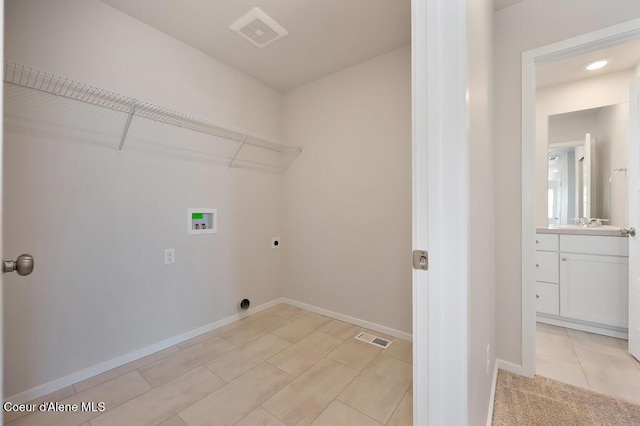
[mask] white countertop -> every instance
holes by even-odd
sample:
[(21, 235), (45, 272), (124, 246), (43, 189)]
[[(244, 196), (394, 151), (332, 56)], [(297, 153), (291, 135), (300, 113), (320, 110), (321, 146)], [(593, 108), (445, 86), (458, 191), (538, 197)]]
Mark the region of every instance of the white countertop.
[(556, 226), (549, 226), (545, 228), (537, 228), (537, 233), (558, 234), (585, 235), (613, 236), (620, 237), (627, 237), (626, 235), (622, 235), (621, 231), (621, 227), (607, 225), (597, 226), (562, 225)]

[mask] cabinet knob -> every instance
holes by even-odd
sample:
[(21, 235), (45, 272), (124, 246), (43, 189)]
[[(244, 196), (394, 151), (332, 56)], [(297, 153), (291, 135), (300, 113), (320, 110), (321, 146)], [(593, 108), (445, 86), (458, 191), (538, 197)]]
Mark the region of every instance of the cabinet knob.
[(536, 244), (539, 244), (539, 240), (536, 240)]
[(539, 264), (536, 263), (536, 268), (539, 268)]
[(540, 298), (539, 294), (536, 294), (536, 298), (539, 299)]
[(566, 257), (562, 257), (561, 260), (563, 261), (567, 261), (567, 258)]

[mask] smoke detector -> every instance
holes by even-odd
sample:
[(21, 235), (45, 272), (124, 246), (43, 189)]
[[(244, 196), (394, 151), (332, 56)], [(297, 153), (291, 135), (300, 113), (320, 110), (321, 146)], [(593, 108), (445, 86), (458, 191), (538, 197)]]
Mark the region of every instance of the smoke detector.
[(275, 21), (260, 9), (256, 7), (240, 18), (231, 25), (229, 27), (231, 30), (260, 49), (264, 48), (282, 38), (287, 36), (288, 32)]

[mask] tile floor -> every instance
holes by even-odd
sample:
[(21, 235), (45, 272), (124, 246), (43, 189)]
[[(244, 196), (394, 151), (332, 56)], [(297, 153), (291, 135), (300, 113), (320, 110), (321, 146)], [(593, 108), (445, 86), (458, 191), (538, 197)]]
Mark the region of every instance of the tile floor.
[(538, 323), (537, 328), (537, 374), (543, 376), (614, 397), (623, 399), (636, 404), (640, 404), (640, 363), (628, 353), (627, 341), (605, 336)]
[(104, 412), (5, 414), (5, 423), (12, 426), (25, 425), (49, 426), (158, 425), (166, 426), (191, 425), (329, 425), (333, 426), (384, 425), (412, 425), (412, 344), (383, 335), (394, 343), (384, 350), (353, 338), (362, 328), (285, 304), (281, 304), (252, 316), (40, 398), (34, 402), (56, 401), (67, 404), (104, 401), (108, 410)]

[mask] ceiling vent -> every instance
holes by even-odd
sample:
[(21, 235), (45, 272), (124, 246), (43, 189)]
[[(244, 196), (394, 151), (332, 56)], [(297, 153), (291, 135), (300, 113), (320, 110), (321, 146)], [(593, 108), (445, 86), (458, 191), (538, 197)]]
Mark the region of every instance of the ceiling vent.
[(259, 48), (264, 48), (278, 40), (287, 36), (288, 32), (275, 21), (260, 9), (255, 7), (248, 13), (240, 18), (229, 27), (233, 31)]

